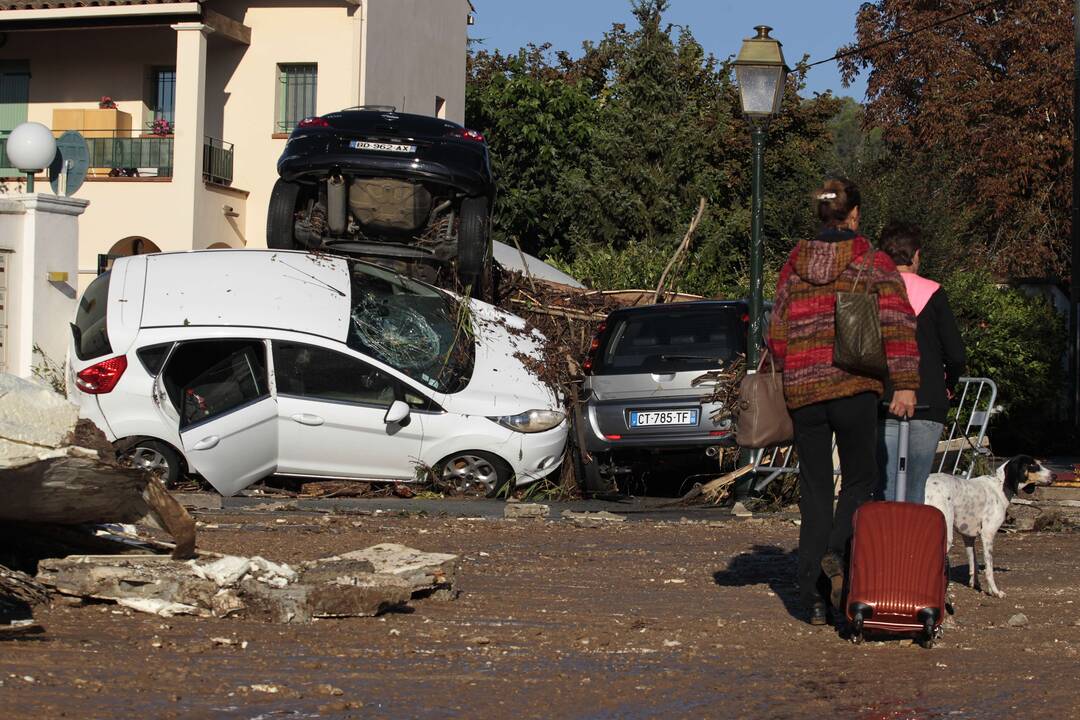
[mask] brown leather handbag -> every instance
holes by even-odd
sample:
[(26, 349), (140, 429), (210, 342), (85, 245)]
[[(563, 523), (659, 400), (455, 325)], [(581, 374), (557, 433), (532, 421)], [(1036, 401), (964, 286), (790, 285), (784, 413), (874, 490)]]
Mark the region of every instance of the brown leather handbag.
[(882, 339), (877, 294), (870, 291), (869, 282), (864, 283), (862, 292), (857, 291), (863, 270), (872, 264), (875, 250), (867, 251), (868, 261), (861, 266), (850, 292), (837, 292), (834, 312), (835, 330), (833, 353), (833, 365), (850, 373), (884, 379), (888, 372), (887, 360)]
[[(762, 357), (756, 373), (745, 375), (740, 384), (738, 402), (736, 409), (736, 441), (739, 446), (751, 449), (757, 449), (789, 444), (793, 439), (793, 424), (787, 409), (783, 387), (782, 374), (776, 371), (770, 354), (766, 352)], [(765, 358), (769, 358), (769, 370), (764, 372)]]

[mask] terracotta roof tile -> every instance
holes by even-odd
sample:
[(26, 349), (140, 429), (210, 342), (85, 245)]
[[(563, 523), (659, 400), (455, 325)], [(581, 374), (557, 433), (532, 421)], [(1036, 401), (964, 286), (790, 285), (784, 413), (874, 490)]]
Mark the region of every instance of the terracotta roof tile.
[(23, 0), (19, 1), (9, 0), (0, 0), (0, 10), (24, 10), (82, 7), (102, 7), (132, 5), (170, 4), (175, 3), (196, 1), (203, 2), (203, 0)]

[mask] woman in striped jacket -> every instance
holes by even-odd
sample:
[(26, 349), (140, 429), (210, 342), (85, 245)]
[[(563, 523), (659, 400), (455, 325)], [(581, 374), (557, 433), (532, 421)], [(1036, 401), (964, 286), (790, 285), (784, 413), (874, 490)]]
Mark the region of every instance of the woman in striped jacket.
[[(794, 425), (795, 440), (800, 462), (800, 531), (798, 577), (801, 596), (808, 609), (810, 624), (824, 624), (828, 621), (824, 597), (828, 596), (835, 612), (842, 615), (841, 598), (854, 510), (871, 497), (877, 483), (877, 407), (884, 389), (881, 379), (847, 372), (833, 365), (835, 293), (852, 290), (856, 280), (877, 295), (883, 340), (894, 391), (889, 410), (897, 416), (912, 416), (919, 382), (919, 357), (915, 334), (916, 319), (893, 261), (859, 234), (860, 193), (850, 180), (830, 179), (813, 197), (822, 228), (815, 238), (798, 242), (780, 273), (768, 339), (776, 364), (783, 369), (784, 392)], [(832, 439), (835, 434), (843, 484), (834, 510)]]

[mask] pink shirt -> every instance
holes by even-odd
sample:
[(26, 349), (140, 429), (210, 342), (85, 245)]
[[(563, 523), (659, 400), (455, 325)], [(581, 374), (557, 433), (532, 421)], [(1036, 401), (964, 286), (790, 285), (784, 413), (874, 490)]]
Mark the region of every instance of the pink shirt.
[(920, 315), (932, 296), (940, 287), (938, 283), (910, 272), (901, 272), (900, 274), (905, 284), (909, 301), (916, 315)]

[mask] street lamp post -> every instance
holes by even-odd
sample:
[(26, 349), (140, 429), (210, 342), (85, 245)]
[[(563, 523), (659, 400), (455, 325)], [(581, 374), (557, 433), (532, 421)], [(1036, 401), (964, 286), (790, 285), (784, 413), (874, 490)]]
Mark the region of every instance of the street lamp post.
[(7, 140), (6, 151), (9, 163), (26, 173), (26, 191), (29, 195), (35, 192), (34, 178), (36, 174), (49, 167), (56, 154), (56, 143), (52, 132), (44, 125), (34, 122), (26, 122), (14, 127)]
[(773, 28), (763, 25), (755, 26), (757, 35), (744, 41), (734, 65), (742, 110), (750, 122), (753, 148), (751, 217), (750, 293), (750, 329), (748, 341), (748, 370), (756, 369), (760, 356), (764, 312), (763, 287), (762, 189), (763, 179), (763, 157), (768, 121), (780, 111), (784, 92), (786, 75), (789, 70), (785, 65), (780, 42), (768, 35)]

